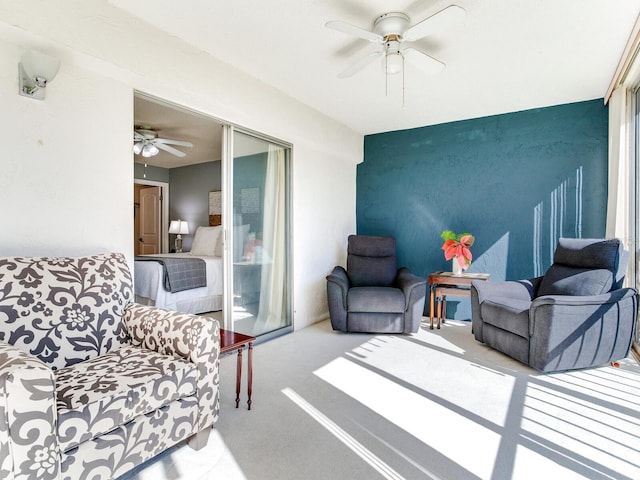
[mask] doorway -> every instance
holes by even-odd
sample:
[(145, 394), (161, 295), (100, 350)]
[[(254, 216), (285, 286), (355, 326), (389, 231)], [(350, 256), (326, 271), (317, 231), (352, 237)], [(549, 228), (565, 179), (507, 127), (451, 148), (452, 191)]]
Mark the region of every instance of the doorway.
[[(135, 192), (134, 211), (139, 223), (135, 229), (136, 254), (155, 253), (145, 235), (152, 237), (160, 230), (159, 254), (171, 253), (175, 236), (168, 232), (169, 223), (179, 220), (186, 224), (188, 233), (182, 235), (184, 255), (190, 255), (199, 231), (220, 225), (223, 248), (215, 249), (221, 264), (219, 301), (210, 302), (211, 298), (174, 302), (170, 308), (189, 313), (205, 314), (218, 318), (225, 329), (262, 337), (291, 331), (289, 238), (290, 224), (289, 191), (290, 145), (252, 132), (246, 131), (208, 116), (136, 92), (134, 100), (134, 126), (159, 138), (180, 142), (176, 146), (177, 153), (162, 148), (152, 155), (144, 155), (141, 147), (134, 159)], [(154, 200), (159, 191), (149, 187), (160, 187), (159, 200)]]
[(134, 249), (134, 255), (151, 255), (169, 252), (166, 222), (168, 215), (168, 183), (151, 181), (140, 179), (134, 179), (134, 235), (133, 239)]

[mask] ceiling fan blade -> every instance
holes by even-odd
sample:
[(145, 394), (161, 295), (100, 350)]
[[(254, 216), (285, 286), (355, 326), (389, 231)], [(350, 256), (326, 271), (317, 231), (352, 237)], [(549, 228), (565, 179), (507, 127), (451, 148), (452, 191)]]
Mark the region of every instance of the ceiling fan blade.
[(353, 75), (364, 68), (371, 63), (381, 56), (384, 52), (380, 51), (378, 52), (373, 52), (362, 58), (338, 74), (338, 78), (347, 78)]
[(439, 33), (460, 24), (466, 16), (466, 12), (462, 7), (455, 5), (451, 5), (418, 23), (407, 30), (403, 36), (406, 41), (414, 41), (422, 38), (428, 35)]
[(345, 22), (341, 21), (329, 21), (324, 25), (328, 28), (344, 33), (352, 35), (367, 40), (371, 42), (381, 42), (383, 39), (379, 34), (365, 30), (361, 28)]
[(159, 144), (157, 143), (175, 145), (187, 147), (193, 147), (193, 144), (190, 142), (174, 140), (162, 138), (157, 138), (152, 141), (157, 144)]
[(184, 157), (186, 154), (172, 147), (162, 143), (154, 143), (156, 146), (158, 148), (174, 155), (178, 157)]
[(425, 73), (429, 75), (437, 74), (444, 69), (446, 65), (438, 60), (420, 51), (413, 48), (406, 48), (403, 50), (404, 58), (417, 67)]
[(144, 140), (144, 136), (139, 133), (134, 131), (134, 141), (142, 141)]

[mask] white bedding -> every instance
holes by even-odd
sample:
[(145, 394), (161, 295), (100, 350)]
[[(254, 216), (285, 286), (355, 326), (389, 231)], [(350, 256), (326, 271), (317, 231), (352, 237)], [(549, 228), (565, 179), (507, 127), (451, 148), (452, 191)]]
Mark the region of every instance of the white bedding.
[(223, 304), (223, 279), (222, 258), (213, 256), (195, 256), (188, 253), (161, 254), (169, 257), (202, 258), (206, 264), (206, 272), (207, 286), (173, 293), (164, 290), (162, 265), (158, 262), (148, 261), (134, 261), (134, 288), (137, 302), (147, 305), (154, 305), (158, 307), (186, 313), (199, 313), (222, 310)]

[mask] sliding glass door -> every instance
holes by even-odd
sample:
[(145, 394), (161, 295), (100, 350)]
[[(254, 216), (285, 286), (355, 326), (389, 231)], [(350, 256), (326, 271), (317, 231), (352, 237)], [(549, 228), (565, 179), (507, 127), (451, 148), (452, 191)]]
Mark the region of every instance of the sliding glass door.
[(224, 223), (226, 235), (225, 263), (227, 275), (225, 323), (229, 329), (253, 336), (258, 336), (290, 329), (291, 323), (289, 288), (289, 169), (290, 147), (228, 127), (225, 169), (226, 177), (225, 207)]

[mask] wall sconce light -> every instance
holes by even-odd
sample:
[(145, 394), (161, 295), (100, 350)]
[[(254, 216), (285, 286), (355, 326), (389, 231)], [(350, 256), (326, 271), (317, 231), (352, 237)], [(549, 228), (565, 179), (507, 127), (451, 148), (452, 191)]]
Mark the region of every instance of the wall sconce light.
[(50, 83), (58, 72), (60, 65), (60, 60), (54, 57), (32, 50), (22, 54), (19, 66), (19, 91), (20, 95), (41, 100), (44, 99), (44, 90), (49, 81)]
[(177, 234), (175, 241), (175, 247), (176, 253), (181, 253), (183, 250), (183, 240), (181, 235), (184, 234), (186, 235), (189, 234), (188, 223), (185, 221), (178, 220), (174, 220), (170, 222), (169, 233), (172, 234)]

